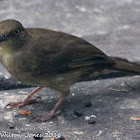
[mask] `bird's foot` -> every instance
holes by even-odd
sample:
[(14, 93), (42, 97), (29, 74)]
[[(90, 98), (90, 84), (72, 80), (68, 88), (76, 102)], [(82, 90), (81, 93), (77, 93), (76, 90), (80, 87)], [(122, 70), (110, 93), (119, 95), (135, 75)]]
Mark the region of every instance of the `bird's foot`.
[(8, 103), (5, 107), (5, 109), (9, 108), (18, 107), (22, 107), (28, 104), (34, 103), (37, 102), (37, 99), (41, 99), (41, 97), (37, 97), (34, 99), (27, 100), (16, 102), (12, 102)]
[(48, 115), (44, 116), (39, 116), (37, 115), (33, 116), (33, 117), (30, 121), (34, 120), (36, 122), (44, 122), (50, 120), (54, 117), (58, 115), (59, 113), (60, 115), (60, 110), (56, 112), (55, 113), (53, 109), (52, 111), (50, 111)]

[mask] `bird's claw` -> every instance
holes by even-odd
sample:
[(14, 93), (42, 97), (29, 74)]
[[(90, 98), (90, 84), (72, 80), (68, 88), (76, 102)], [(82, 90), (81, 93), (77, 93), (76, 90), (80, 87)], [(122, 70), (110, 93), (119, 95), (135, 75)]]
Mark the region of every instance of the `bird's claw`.
[(53, 112), (53, 109), (52, 112), (51, 110), (47, 116), (43, 116), (35, 115), (30, 119), (30, 122), (34, 120), (36, 122), (47, 122), (45, 121), (51, 120), (51, 119), (59, 114), (60, 114), (60, 110), (56, 112)]
[(3, 108), (6, 109), (9, 107), (10, 108), (18, 107), (22, 107), (28, 104), (29, 104), (33, 103), (37, 101), (37, 99), (41, 99), (41, 97), (37, 96), (39, 97), (34, 98), (36, 99), (31, 99), (26, 101), (12, 102), (9, 103)]
[(22, 106), (22, 102), (11, 102), (7, 104), (4, 108), (5, 109), (7, 109), (9, 106), (9, 108), (20, 107)]
[(30, 122), (34, 120), (36, 122), (42, 122), (47, 121), (53, 118), (53, 116), (49, 115), (47, 116), (33, 116), (33, 118), (31, 118)]

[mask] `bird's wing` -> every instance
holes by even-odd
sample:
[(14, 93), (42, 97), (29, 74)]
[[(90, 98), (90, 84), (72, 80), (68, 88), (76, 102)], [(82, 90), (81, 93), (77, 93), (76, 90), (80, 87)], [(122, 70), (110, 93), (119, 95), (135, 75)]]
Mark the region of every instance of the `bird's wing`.
[(74, 68), (83, 67), (95, 65), (109, 64), (113, 63), (112, 60), (108, 59), (110, 58), (108, 57), (101, 51), (94, 46), (90, 44), (87, 41), (83, 46), (81, 45), (82, 46), (77, 46), (77, 49), (75, 49), (74, 54), (72, 58), (72, 60), (69, 64), (69, 67)]
[(40, 74), (55, 73), (63, 73), (73, 69), (86, 67), (94, 65), (113, 64), (112, 60), (101, 51), (97, 48), (91, 44), (84, 40), (75, 36), (67, 34), (61, 32), (57, 32), (49, 30), (44, 34), (39, 37), (38, 45), (36, 41), (35, 42), (36, 49), (34, 51), (34, 49), (35, 47), (32, 48), (34, 52), (35, 51), (36, 51), (36, 55), (34, 56), (36, 61), (34, 62), (30, 62), (30, 64), (31, 64), (35, 63), (34, 68), (39, 71)]
[(57, 53), (56, 57), (53, 58), (53, 61), (61, 62), (58, 64), (62, 64), (59, 66), (61, 67), (61, 65), (64, 65), (68, 66), (70, 68), (77, 68), (89, 66), (97, 64), (103, 65), (101, 64), (111, 64), (114, 62), (100, 50), (88, 42), (82, 39), (75, 36), (70, 35), (62, 33), (61, 32), (61, 37), (59, 38), (58, 45), (59, 51)]

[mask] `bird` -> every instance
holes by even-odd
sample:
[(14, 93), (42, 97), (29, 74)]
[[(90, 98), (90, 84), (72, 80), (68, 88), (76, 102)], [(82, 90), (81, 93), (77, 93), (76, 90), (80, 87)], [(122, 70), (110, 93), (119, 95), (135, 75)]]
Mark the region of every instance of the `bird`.
[(79, 81), (85, 81), (92, 76), (100, 74), (105, 70), (110, 70), (121, 71), (135, 74), (140, 75), (140, 65), (134, 62), (131, 62), (124, 58), (115, 57), (107, 55), (99, 49), (90, 43), (83, 39), (60, 31), (56, 31), (48, 29), (38, 28), (25, 28), (19, 21), (12, 19), (8, 19), (0, 22), (0, 61), (7, 71), (16, 79), (26, 84), (30, 84), (38, 87), (28, 94), (26, 98), (22, 101), (16, 102), (11, 102), (6, 106), (15, 107), (17, 106), (22, 107), (37, 100), (37, 98), (31, 100), (31, 98), (36, 92), (45, 87), (51, 88), (55, 90), (59, 93), (60, 98), (52, 110), (46, 115), (42, 115), (36, 116), (35, 120), (42, 122), (47, 121), (58, 115), (59, 111), (58, 109), (64, 100), (70, 93), (69, 87), (75, 83)]

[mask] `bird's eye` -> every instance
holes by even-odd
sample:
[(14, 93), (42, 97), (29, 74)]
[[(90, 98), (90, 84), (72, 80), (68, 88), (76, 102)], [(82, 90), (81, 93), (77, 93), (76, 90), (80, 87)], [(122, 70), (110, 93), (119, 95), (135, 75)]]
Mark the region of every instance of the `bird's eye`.
[(16, 30), (15, 33), (16, 36), (18, 36), (20, 32), (19, 30)]

